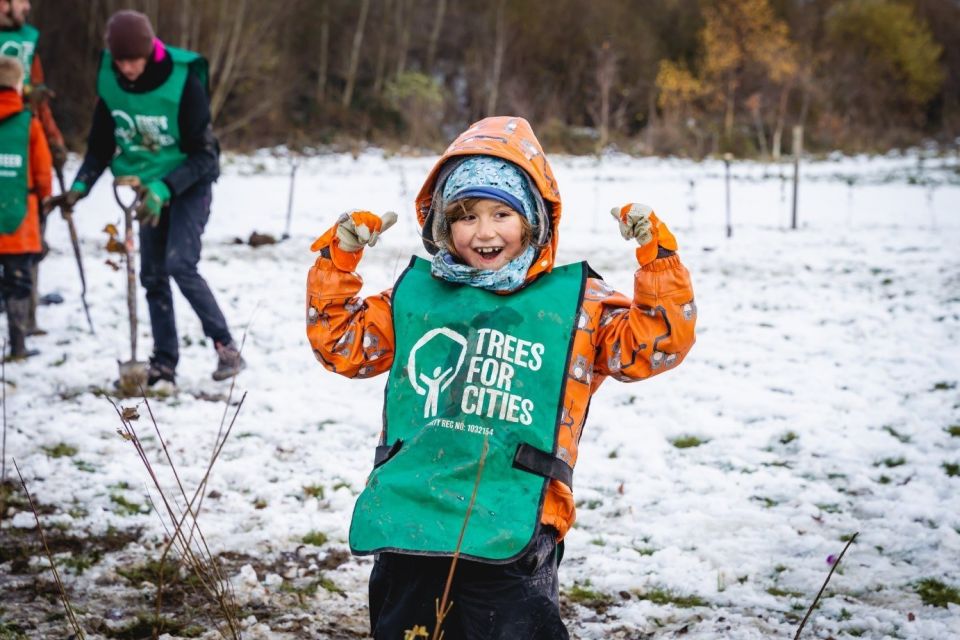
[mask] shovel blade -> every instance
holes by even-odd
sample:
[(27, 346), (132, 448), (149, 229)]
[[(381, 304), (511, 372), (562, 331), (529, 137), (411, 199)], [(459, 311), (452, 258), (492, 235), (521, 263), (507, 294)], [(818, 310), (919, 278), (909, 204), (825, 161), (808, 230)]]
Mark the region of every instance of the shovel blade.
[(118, 362), (119, 368), (119, 377), (118, 386), (121, 392), (129, 396), (136, 396), (141, 394), (141, 389), (145, 390), (147, 385), (148, 373), (148, 366), (146, 362), (132, 360), (124, 362)]

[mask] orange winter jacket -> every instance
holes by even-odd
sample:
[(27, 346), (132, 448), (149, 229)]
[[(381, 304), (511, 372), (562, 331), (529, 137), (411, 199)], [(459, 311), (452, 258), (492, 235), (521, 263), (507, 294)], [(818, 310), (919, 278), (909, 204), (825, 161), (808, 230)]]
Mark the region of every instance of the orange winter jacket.
[[(591, 396), (608, 376), (627, 382), (645, 379), (679, 365), (695, 342), (696, 309), (689, 274), (676, 255), (658, 259), (635, 272), (633, 301), (596, 278), (588, 278), (568, 369), (570, 378), (565, 388), (556, 455), (574, 467), (578, 445)], [(391, 290), (363, 299), (356, 297), (363, 283), (359, 275), (338, 270), (330, 259), (320, 256), (309, 272), (307, 282), (307, 336), (317, 358), (327, 369), (348, 377), (369, 377), (388, 371), (393, 361), (394, 335), (390, 303)], [(553, 235), (529, 270), (528, 280), (553, 269), (562, 204), (554, 175), (528, 123), (522, 118), (498, 117), (484, 119), (459, 136), (448, 148), (429, 175), (415, 201), (420, 225), (427, 221), (438, 176), (444, 163), (451, 157), (476, 154), (497, 156), (515, 163), (531, 175), (550, 211)], [(554, 526), (562, 538), (576, 519), (572, 489), (556, 479), (550, 481), (541, 520), (544, 524)]]
[[(35, 116), (31, 121), (29, 137), (28, 162), (28, 207), (27, 214), (17, 229), (9, 234), (0, 234), (0, 254), (20, 254), (39, 253), (41, 249), (40, 222), (40, 202), (52, 193), (52, 164), (51, 155), (40, 123)], [(0, 89), (0, 120), (10, 117), (23, 110), (24, 106), (20, 94), (11, 89)]]

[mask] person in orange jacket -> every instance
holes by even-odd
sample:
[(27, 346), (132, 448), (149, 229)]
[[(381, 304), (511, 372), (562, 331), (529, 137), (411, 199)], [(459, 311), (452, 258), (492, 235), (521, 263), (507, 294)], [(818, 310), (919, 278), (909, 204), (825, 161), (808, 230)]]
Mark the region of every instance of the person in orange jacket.
[[(37, 46), (40, 34), (38, 30), (27, 22), (31, 7), (30, 0), (0, 0), (0, 55), (8, 55), (19, 59), (24, 68), (24, 87), (22, 92), (28, 106), (38, 118), (46, 137), (56, 171), (61, 172), (67, 158), (67, 150), (63, 136), (54, 118), (50, 104), (52, 93), (45, 85), (45, 76)], [(46, 254), (47, 248), (43, 239), (45, 230), (45, 216), (41, 216), (41, 249), (35, 256), (31, 269), (32, 286), (30, 308), (28, 319), (28, 335), (41, 335), (46, 332), (37, 326), (36, 311), (40, 298), (38, 290), (39, 263)]]
[(633, 299), (614, 291), (584, 263), (555, 267), (562, 205), (556, 180), (530, 125), (520, 117), (490, 117), (473, 125), (452, 143), (428, 176), (415, 201), (428, 261), (415, 257), (391, 290), (363, 299), (357, 297), (363, 281), (355, 270), (366, 246), (372, 246), (396, 217), (355, 210), (344, 214), (311, 248), (320, 252), (307, 278), (307, 336), (317, 359), (327, 369), (348, 377), (368, 377), (387, 372), (383, 427), (373, 469), (354, 509), (349, 542), (354, 554), (376, 554), (369, 584), (371, 629), (374, 638), (397, 638), (418, 627), (434, 626), (436, 604), (452, 571), (451, 608), (443, 620), (444, 637), (524, 640), (568, 638), (560, 616), (557, 571), (566, 534), (575, 519), (573, 472), (590, 398), (606, 377), (636, 382), (675, 368), (694, 345), (696, 310), (689, 274), (680, 261), (675, 238), (649, 207), (632, 203), (611, 210), (624, 238), (638, 242)]
[(35, 353), (26, 349), (25, 340), (28, 330), (28, 321), (32, 283), (31, 270), (34, 255), (40, 251), (41, 242), (40, 221), (40, 203), (51, 194), (51, 180), (52, 160), (40, 122), (25, 109), (21, 95), (23, 80), (23, 67), (16, 58), (0, 55), (0, 264), (3, 270), (0, 288), (6, 301), (10, 347), (9, 359), (23, 359)]

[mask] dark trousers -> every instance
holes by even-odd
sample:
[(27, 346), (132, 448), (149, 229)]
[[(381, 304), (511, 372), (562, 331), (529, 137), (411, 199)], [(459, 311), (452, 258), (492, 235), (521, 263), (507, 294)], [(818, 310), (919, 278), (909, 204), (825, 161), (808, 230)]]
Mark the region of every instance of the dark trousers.
[(0, 277), (0, 293), (6, 300), (27, 298), (31, 295), (32, 281), (32, 269), (35, 258), (35, 254), (1, 254), (0, 259), (0, 268), (2, 268), (2, 277)]
[(231, 341), (231, 336), (225, 319), (209, 287), (197, 269), (201, 253), (201, 236), (209, 216), (212, 192), (210, 183), (199, 183), (172, 199), (162, 213), (159, 224), (155, 227), (145, 224), (140, 224), (140, 254), (141, 258), (140, 279), (146, 291), (154, 343), (153, 359), (174, 369), (179, 359), (178, 340), (170, 282), (172, 278), (199, 318), (205, 335), (216, 342), (227, 343)]
[[(453, 603), (443, 625), (444, 640), (565, 640), (570, 638), (560, 617), (557, 570), (562, 551), (562, 543), (558, 549), (555, 530), (548, 528), (539, 533), (529, 551), (513, 563), (497, 565), (462, 560), (458, 561), (448, 601)], [(371, 632), (375, 640), (400, 640), (418, 624), (432, 633), (436, 620), (435, 605), (442, 597), (452, 559), (382, 552), (376, 558), (369, 585)]]

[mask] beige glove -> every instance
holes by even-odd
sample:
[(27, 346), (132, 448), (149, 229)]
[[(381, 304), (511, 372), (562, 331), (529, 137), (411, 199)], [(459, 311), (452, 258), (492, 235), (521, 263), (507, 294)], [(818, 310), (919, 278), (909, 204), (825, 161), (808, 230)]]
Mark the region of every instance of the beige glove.
[(635, 239), (640, 246), (647, 245), (653, 238), (654, 226), (650, 216), (654, 213), (652, 208), (643, 204), (633, 203), (624, 207), (615, 207), (611, 209), (611, 214), (618, 222), (622, 237), (626, 240)]
[(397, 220), (397, 214), (389, 210), (381, 216), (377, 216), (368, 211), (354, 210), (341, 215), (338, 221), (336, 233), (340, 250), (351, 252), (356, 252), (367, 246), (375, 246), (380, 234), (395, 224)]

